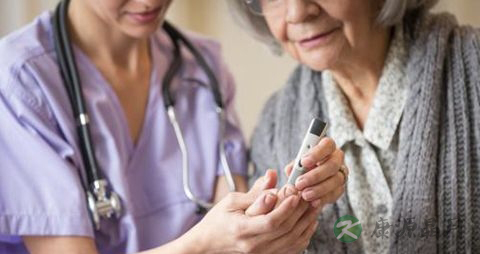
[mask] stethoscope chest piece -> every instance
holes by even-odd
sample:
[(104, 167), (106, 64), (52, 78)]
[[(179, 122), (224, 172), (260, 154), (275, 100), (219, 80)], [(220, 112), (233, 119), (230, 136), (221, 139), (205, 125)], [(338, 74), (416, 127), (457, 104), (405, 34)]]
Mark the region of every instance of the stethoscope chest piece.
[(89, 208), (91, 216), (95, 226), (96, 230), (100, 230), (100, 222), (101, 218), (113, 218), (111, 217), (119, 218), (122, 210), (121, 203), (119, 196), (115, 192), (111, 191), (107, 197), (107, 182), (104, 180), (98, 180), (93, 183), (92, 190), (93, 188), (93, 194), (91, 191), (87, 191), (88, 208)]

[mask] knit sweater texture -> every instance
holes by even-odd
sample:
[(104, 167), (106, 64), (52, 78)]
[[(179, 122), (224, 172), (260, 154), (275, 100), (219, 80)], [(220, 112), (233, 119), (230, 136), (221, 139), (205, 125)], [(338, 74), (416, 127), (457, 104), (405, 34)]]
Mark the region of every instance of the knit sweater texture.
[[(471, 27), (460, 26), (451, 14), (410, 13), (403, 20), (404, 36), (408, 46), (407, 50), (406, 75), (409, 91), (400, 129), (399, 148), (396, 167), (392, 173), (393, 217), (400, 226), (411, 217), (418, 222), (414, 234), (394, 229), (387, 240), (391, 241), (390, 253), (470, 253), (480, 250), (480, 31)], [(256, 170), (253, 180), (270, 168), (279, 169), (279, 186), (287, 182), (282, 170), (295, 156), (310, 121), (314, 117), (329, 119), (322, 86), (321, 73), (312, 70), (306, 66), (300, 65), (295, 70), (283, 88), (272, 95), (266, 104), (252, 139), (251, 158)], [(332, 229), (335, 221), (342, 216), (351, 213), (347, 194), (334, 204), (327, 206), (318, 219), (320, 223), (309, 247), (309, 253), (364, 253), (359, 242), (343, 243), (336, 239)], [(430, 221), (429, 225), (424, 225), (423, 221)]]

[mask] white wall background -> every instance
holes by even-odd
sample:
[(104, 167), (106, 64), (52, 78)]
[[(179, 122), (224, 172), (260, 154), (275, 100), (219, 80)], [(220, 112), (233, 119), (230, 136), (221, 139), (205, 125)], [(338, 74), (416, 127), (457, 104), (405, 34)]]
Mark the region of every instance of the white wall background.
[[(182, 27), (206, 34), (218, 40), (223, 46), (223, 54), (237, 81), (237, 107), (246, 136), (250, 136), (263, 104), (270, 94), (281, 86), (289, 74), (295, 63), (287, 57), (273, 57), (266, 48), (249, 38), (232, 20), (227, 10), (225, 0), (175, 0), (169, 14), (169, 19)], [(0, 0), (0, 37), (27, 23), (42, 11), (54, 7), (58, 0)], [(436, 7), (436, 11), (442, 11), (446, 10), (453, 13), (459, 18), (460, 22), (474, 25), (480, 28), (480, 0), (440, 0), (440, 4)]]

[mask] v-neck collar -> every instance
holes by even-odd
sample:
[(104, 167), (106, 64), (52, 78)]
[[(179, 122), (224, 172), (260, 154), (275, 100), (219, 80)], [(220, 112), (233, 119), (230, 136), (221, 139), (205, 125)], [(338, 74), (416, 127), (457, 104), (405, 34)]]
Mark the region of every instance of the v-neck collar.
[(151, 106), (154, 94), (160, 92), (159, 86), (160, 84), (158, 80), (157, 67), (159, 63), (157, 63), (159, 57), (157, 52), (154, 48), (156, 45), (152, 35), (150, 39), (150, 48), (152, 63), (147, 99), (142, 126), (136, 144), (131, 136), (127, 118), (122, 106), (119, 98), (103, 74), (98, 69), (88, 56), (79, 48), (73, 45), (73, 47), (75, 54), (78, 58), (77, 60), (85, 63), (84, 65), (93, 75), (94, 79), (98, 81), (99, 87), (105, 91), (113, 104), (113, 108), (119, 109), (113, 113), (117, 114), (121, 122), (123, 137), (127, 142), (129, 161), (133, 158), (137, 149), (143, 144), (148, 126), (151, 118)]

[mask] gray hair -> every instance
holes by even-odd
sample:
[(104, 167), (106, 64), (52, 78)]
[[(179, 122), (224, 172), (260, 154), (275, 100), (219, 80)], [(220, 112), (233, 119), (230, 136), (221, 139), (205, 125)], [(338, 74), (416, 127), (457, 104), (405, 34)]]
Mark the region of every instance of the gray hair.
[[(266, 44), (272, 50), (274, 54), (281, 54), (282, 50), (280, 45), (271, 33), (263, 16), (256, 15), (251, 12), (244, 0), (228, 0), (229, 8), (234, 17), (240, 24), (243, 27), (256, 39)], [(377, 1), (383, 1), (383, 5), (377, 18), (378, 23), (385, 26), (392, 26), (401, 22), (405, 15), (413, 11), (423, 10), (427, 11), (438, 3), (438, 0), (374, 0)]]

